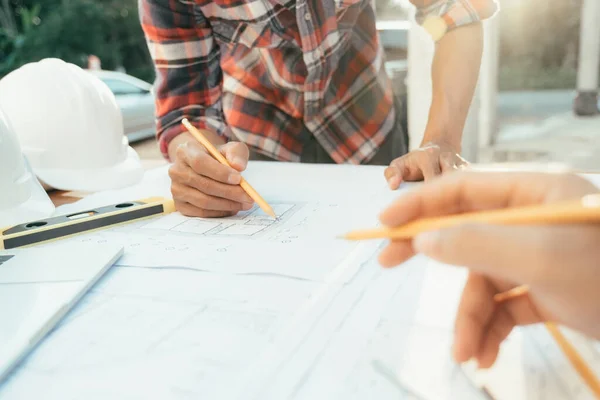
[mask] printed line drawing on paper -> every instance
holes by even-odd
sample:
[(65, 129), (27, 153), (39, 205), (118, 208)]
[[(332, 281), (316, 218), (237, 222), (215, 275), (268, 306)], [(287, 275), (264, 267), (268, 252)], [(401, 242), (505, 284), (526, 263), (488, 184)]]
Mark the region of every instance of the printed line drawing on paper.
[(286, 221), (296, 212), (303, 207), (303, 204), (285, 203), (273, 203), (272, 206), (278, 217), (276, 220), (266, 214), (256, 205), (252, 209), (227, 218), (215, 219), (191, 218), (164, 218), (152, 221), (140, 227), (140, 229), (162, 230), (166, 230), (174, 232), (206, 236), (221, 236), (252, 237), (266, 232), (270, 229)]

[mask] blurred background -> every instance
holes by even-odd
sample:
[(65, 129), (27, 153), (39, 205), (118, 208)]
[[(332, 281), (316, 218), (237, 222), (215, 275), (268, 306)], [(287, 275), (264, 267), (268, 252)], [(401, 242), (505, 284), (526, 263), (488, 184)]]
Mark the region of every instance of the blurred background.
[[(501, 9), (493, 26), (494, 42), (491, 73), (485, 75), (494, 84), (486, 86), (483, 98), (493, 98), (492, 103), (482, 103), (488, 109), (486, 122), (490, 132), (484, 137), (478, 133), (477, 122), (471, 128), (476, 150), (468, 154), (476, 161), (559, 161), (584, 169), (600, 169), (600, 150), (597, 138), (600, 133), (600, 120), (596, 117), (581, 117), (573, 111), (577, 90), (577, 74), (580, 55), (581, 21), (583, 0), (500, 0)], [(126, 133), (143, 159), (161, 160), (153, 138), (154, 128), (153, 103), (151, 85), (154, 79), (153, 67), (138, 20), (137, 0), (0, 0), (0, 78), (23, 64), (49, 57), (57, 57), (85, 68), (93, 69), (115, 94), (123, 113)], [(410, 64), (408, 54), (412, 9), (408, 0), (375, 0), (379, 31), (388, 56), (386, 68), (393, 79), (396, 94), (406, 102)], [(474, 108), (482, 105), (476, 102)]]

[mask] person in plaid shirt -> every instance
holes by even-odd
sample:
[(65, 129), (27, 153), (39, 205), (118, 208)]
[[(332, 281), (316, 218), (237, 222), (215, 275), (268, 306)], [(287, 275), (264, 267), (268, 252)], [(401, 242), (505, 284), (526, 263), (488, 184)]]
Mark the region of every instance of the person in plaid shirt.
[[(436, 46), (432, 70), (433, 94), (429, 119), (421, 148), (408, 153), (408, 135), (401, 122), (405, 118), (392, 92), (392, 86), (384, 67), (384, 53), (376, 31), (375, 14), (371, 0), (140, 0), (140, 20), (157, 73), (156, 89), (157, 138), (164, 156), (173, 162), (170, 171), (173, 195), (178, 211), (190, 216), (215, 217), (227, 216), (252, 207), (252, 200), (238, 185), (248, 160), (389, 165), (384, 174), (391, 189), (396, 189), (402, 181), (426, 179), (465, 163), (460, 156), (462, 131), (477, 80), (482, 50), (482, 29), (480, 21), (494, 15), (498, 7), (496, 0), (410, 0), (417, 8), (416, 20), (431, 34)], [(214, 160), (179, 123), (185, 116), (223, 152), (233, 168), (226, 167)]]

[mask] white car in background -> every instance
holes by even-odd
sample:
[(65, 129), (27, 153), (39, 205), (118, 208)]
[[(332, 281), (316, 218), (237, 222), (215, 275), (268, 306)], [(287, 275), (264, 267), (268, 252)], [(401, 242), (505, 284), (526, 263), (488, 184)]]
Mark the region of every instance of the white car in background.
[(87, 70), (104, 82), (111, 90), (114, 94), (123, 116), (124, 131), (130, 143), (154, 137), (155, 135), (155, 107), (154, 96), (151, 84), (135, 77), (121, 72), (101, 70)]

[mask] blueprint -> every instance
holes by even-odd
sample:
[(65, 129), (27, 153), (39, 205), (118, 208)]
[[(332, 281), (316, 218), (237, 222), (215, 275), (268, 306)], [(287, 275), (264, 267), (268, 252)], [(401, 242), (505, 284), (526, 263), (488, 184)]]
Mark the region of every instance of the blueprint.
[[(446, 266), (420, 257), (416, 257), (399, 268), (392, 270), (379, 270), (365, 265), (353, 281), (344, 286), (313, 333), (284, 365), (280, 366), (270, 381), (254, 393), (253, 399), (415, 399), (419, 400), (470, 399), (523, 399), (566, 399), (586, 400), (594, 398), (541, 324), (516, 330), (503, 345), (499, 359), (493, 368), (476, 372), (467, 367), (462, 368), (451, 359), (454, 321), (466, 275), (463, 269)], [(579, 349), (596, 372), (600, 374), (600, 355), (589, 341)]]
[[(352, 277), (365, 254), (369, 254), (378, 243), (372, 242), (349, 242), (337, 238), (350, 230), (376, 227), (378, 212), (399, 194), (388, 189), (383, 178), (383, 167), (367, 167), (358, 169), (348, 165), (295, 165), (277, 164), (277, 174), (273, 173), (273, 163), (251, 162), (243, 175), (274, 209), (278, 216), (276, 220), (268, 217), (257, 207), (228, 218), (189, 218), (176, 213), (79, 236), (76, 240), (95, 243), (116, 243), (125, 247), (125, 255), (118, 261), (121, 266), (189, 269), (230, 274), (267, 274), (319, 281), (348, 281)], [(147, 172), (141, 183), (131, 188), (94, 194), (73, 205), (62, 207), (61, 212), (77, 212), (104, 205), (156, 196), (169, 196), (169, 183), (166, 167)]]
[[(376, 216), (365, 201), (351, 203), (335, 202), (299, 202), (288, 200), (274, 200), (270, 202), (278, 216), (277, 220), (267, 216), (257, 207), (228, 218), (188, 218), (177, 212), (77, 237), (77, 241), (85, 243), (116, 243), (125, 247), (125, 255), (119, 260), (118, 265), (134, 267), (180, 268), (234, 274), (271, 274), (320, 281), (335, 279), (345, 281), (351, 278), (362, 259), (377, 246), (378, 242), (350, 242), (337, 238), (342, 234), (359, 227), (371, 227), (377, 224)], [(336, 274), (340, 267), (350, 263), (356, 268), (344, 268), (344, 275)]]
[[(165, 233), (176, 234), (186, 234), (202, 236), (210, 236), (234, 239), (247, 238), (257, 238), (282, 225), (297, 211), (303, 208), (307, 204), (291, 202), (287, 203), (272, 203), (271, 205), (277, 216), (275, 220), (256, 205), (251, 210), (243, 212), (228, 218), (205, 219), (199, 218), (187, 218), (179, 213), (175, 213), (167, 216), (139, 224), (138, 228), (149, 233), (153, 232), (163, 236)], [(288, 240), (297, 239), (297, 235), (289, 235)], [(116, 229), (117, 233), (123, 229)]]
[[(285, 278), (244, 276), (227, 276), (194, 271), (169, 271), (157, 269), (115, 267), (107, 276), (68, 316), (15, 372), (0, 389), (0, 396), (3, 400), (32, 398), (57, 399), (118, 399), (167, 398), (172, 399), (227, 398), (233, 379), (254, 370), (253, 366), (270, 347), (278, 343), (278, 338), (295, 319), (318, 292), (321, 284)], [(304, 326), (311, 327), (310, 319), (318, 315), (317, 303), (301, 316)], [(291, 344), (292, 335), (287, 334), (286, 343)]]
[[(326, 283), (275, 276), (217, 274), (195, 270), (136, 267), (115, 267), (0, 387), (0, 399), (137, 399), (158, 398), (181, 399), (369, 399), (456, 399), (488, 399), (475, 381), (450, 360), (453, 321), (465, 275), (463, 270), (441, 265), (418, 256), (401, 267), (389, 270), (378, 268), (372, 257), (360, 265), (356, 275), (346, 283), (332, 282)], [(503, 349), (498, 363), (483, 380), (497, 399), (591, 399), (590, 395), (543, 328), (535, 326), (516, 331)], [(597, 353), (591, 350), (585, 353), (596, 368), (600, 360)]]
[[(457, 294), (446, 290), (452, 297), (444, 299), (434, 294), (443, 281), (447, 287), (458, 288), (464, 281), (464, 272), (442, 269), (438, 271), (424, 258), (416, 257), (400, 268), (382, 271), (373, 261), (366, 264), (353, 281), (343, 288), (323, 319), (328, 323), (321, 326), (322, 332), (313, 332), (315, 339), (299, 349), (288, 364), (280, 368), (271, 385), (264, 387), (253, 399), (362, 399), (366, 398), (395, 399), (399, 398), (450, 399), (449, 393), (461, 392), (465, 399), (479, 398), (480, 393), (450, 360), (449, 353), (453, 316), (456, 312)], [(398, 377), (395, 383), (385, 376), (386, 371)], [(301, 385), (297, 384), (299, 371), (303, 371)], [(439, 279), (430, 279), (435, 272), (440, 272)], [(433, 381), (437, 382), (435, 388), (428, 384)], [(318, 346), (318, 337), (323, 341)]]
[[(500, 356), (493, 368), (487, 371), (481, 371), (479, 380), (487, 385), (499, 399), (533, 400), (552, 399), (562, 399), (591, 400), (595, 398), (547, 331), (544, 326), (540, 324), (516, 329), (502, 346)], [(562, 328), (563, 332), (594, 372), (596, 376), (600, 376), (600, 354), (594, 350), (594, 342), (579, 335), (574, 335), (568, 329)], [(506, 382), (514, 382), (507, 386)]]
[[(278, 175), (267, 174), (270, 164), (252, 164), (245, 176), (278, 213), (278, 219), (267, 218), (258, 207), (230, 218), (214, 219), (188, 218), (176, 213), (69, 239), (93, 243), (119, 243), (125, 246), (125, 255), (14, 372), (0, 388), (0, 400), (41, 399), (47, 400), (104, 399), (332, 400), (341, 399), (489, 399), (479, 386), (485, 384), (496, 399), (591, 399), (590, 394), (545, 330), (537, 325), (516, 330), (503, 346), (496, 366), (487, 371), (467, 374), (450, 359), (454, 319), (467, 271), (443, 265), (419, 256), (396, 268), (382, 270), (375, 257), (382, 242), (349, 243), (335, 238), (351, 229), (373, 227), (383, 206), (399, 194), (387, 191), (380, 180), (384, 169), (277, 164)], [(134, 188), (93, 195), (64, 212), (169, 193), (164, 168)], [(600, 346), (588, 342), (579, 347), (593, 366), (600, 367)], [(310, 182), (309, 191), (297, 182)]]

